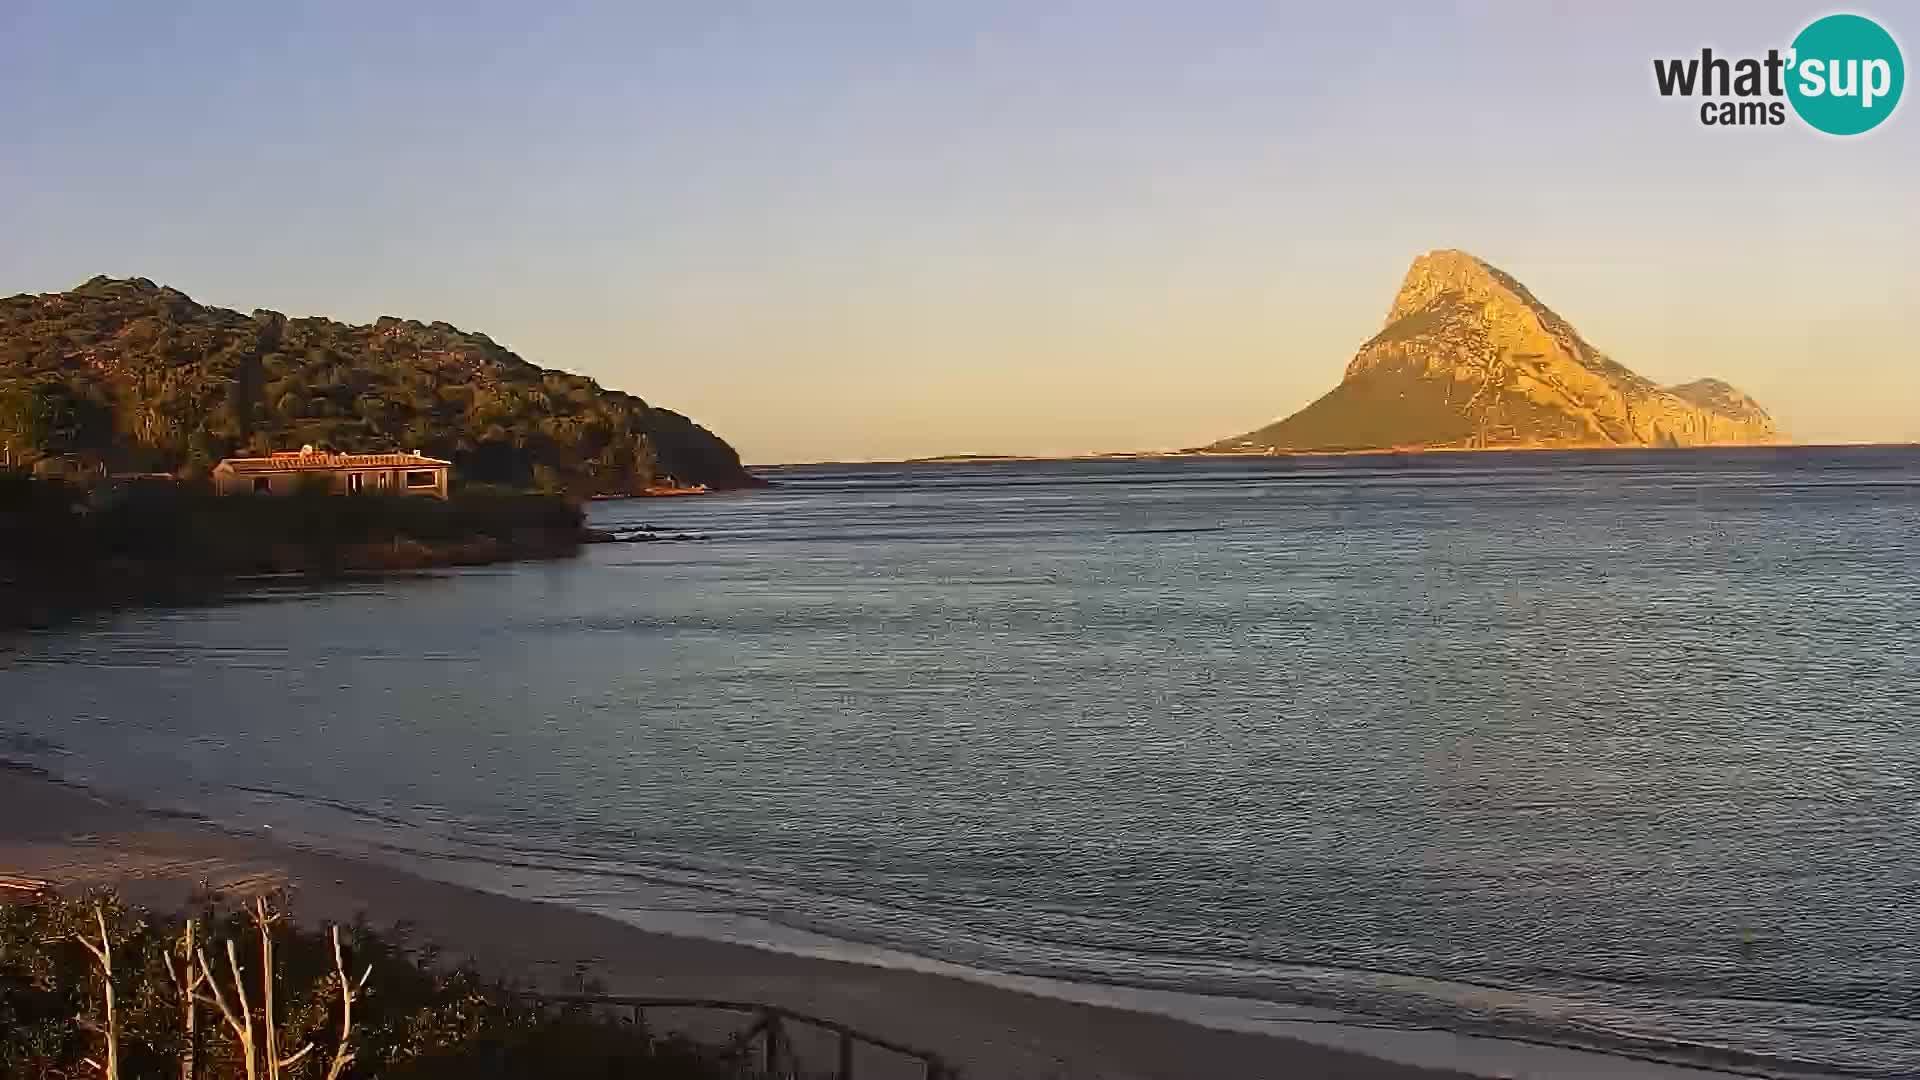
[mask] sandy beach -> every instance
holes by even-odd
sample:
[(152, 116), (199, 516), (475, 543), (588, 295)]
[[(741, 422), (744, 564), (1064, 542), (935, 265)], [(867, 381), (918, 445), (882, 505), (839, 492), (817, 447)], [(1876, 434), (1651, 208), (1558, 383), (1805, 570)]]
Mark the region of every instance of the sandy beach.
[(376, 926), (411, 921), (423, 935), (490, 972), (560, 989), (583, 970), (616, 994), (704, 997), (773, 1003), (837, 1020), (942, 1055), (969, 1076), (1069, 1080), (1081, 1078), (1321, 1077), (1357, 1080), (1437, 1080), (1444, 1077), (1634, 1077), (1669, 1080), (1727, 1075), (1527, 1044), (1433, 1032), (1384, 1030), (1283, 1011), (1257, 1025), (1228, 1021), (1253, 1032), (1184, 1022), (1177, 997), (1000, 978), (1001, 985), (923, 971), (840, 962), (720, 942), (648, 932), (609, 918), (439, 882), (365, 861), (323, 853), (140, 808), (27, 771), (0, 770), (0, 880), (48, 882), (64, 890), (111, 884), (132, 900), (163, 910), (179, 905), (201, 883), (236, 896), (266, 888), (288, 887), (303, 921), (346, 919), (363, 912)]

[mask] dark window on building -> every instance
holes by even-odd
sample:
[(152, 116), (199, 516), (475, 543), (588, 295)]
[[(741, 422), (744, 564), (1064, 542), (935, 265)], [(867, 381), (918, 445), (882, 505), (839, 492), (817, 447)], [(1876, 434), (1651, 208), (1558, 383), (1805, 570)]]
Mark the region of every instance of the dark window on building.
[(271, 489), (270, 478), (262, 476), (260, 477), (255, 477), (252, 482), (252, 490), (256, 493), (270, 493)]
[(347, 490), (351, 493), (358, 493), (363, 490), (364, 480), (364, 475), (357, 473), (348, 474), (347, 483)]
[(423, 470), (421, 471), (409, 471), (406, 475), (406, 487), (411, 488), (427, 488), (437, 486), (435, 472)]

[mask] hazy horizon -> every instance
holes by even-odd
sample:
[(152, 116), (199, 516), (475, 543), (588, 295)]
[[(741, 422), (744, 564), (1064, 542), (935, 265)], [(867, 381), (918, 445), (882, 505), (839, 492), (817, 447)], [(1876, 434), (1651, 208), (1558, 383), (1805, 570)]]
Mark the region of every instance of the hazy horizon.
[[(1920, 225), (1911, 190), (1920, 155), (1911, 103), (1870, 136), (1834, 139), (1796, 127), (1713, 130), (1653, 89), (1650, 60), (1714, 49), (1763, 54), (1829, 8), (1791, 3), (1548, 11), (1522, 5), (1458, 15), (1372, 4), (1296, 16), (1258, 6), (975, 5), (700, 11), (465, 6), (396, 15), (367, 4), (273, 12), (236, 4), (108, 13), (29, 3), (0, 12), (0, 88), (16, 106), (0, 171), (0, 294), (60, 291), (97, 274), (147, 277), (213, 305), (369, 322), (384, 313), (482, 331), (536, 364), (579, 372), (696, 418), (757, 463), (982, 454), (1041, 455), (1179, 449), (1250, 430), (1326, 392), (1380, 320), (1415, 254), (1457, 246), (1509, 271), (1613, 358), (1664, 385), (1712, 375), (1753, 394), (1796, 442), (1920, 440), (1920, 367), (1906, 317), (1920, 294)], [(1854, 6), (1904, 36), (1912, 15)]]

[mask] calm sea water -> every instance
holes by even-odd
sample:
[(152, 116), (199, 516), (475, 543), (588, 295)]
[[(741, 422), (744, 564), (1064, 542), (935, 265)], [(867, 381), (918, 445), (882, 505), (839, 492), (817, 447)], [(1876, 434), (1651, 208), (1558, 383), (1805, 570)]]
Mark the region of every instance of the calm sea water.
[(596, 505), (603, 524), (651, 523), (707, 536), (703, 542), (595, 547), (577, 561), (425, 575), (192, 610), (134, 612), (5, 642), (0, 653), (0, 751), (153, 802), (294, 830), (457, 876), (603, 909), (683, 913), (801, 929), (998, 970), (1324, 1005), (1377, 1017), (1747, 1066), (1911, 1077), (1920, 1067), (1920, 452), (1868, 450), (791, 468), (764, 494)]

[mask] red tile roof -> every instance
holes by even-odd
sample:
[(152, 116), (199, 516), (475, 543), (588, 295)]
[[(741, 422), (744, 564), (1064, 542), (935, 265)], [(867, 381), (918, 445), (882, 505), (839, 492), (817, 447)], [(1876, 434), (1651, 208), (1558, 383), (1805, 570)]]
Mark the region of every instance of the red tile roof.
[(226, 458), (215, 468), (226, 468), (236, 473), (307, 471), (329, 471), (384, 468), (443, 468), (451, 466), (451, 462), (414, 453), (356, 454), (319, 451), (311, 452), (274, 452), (270, 457)]

